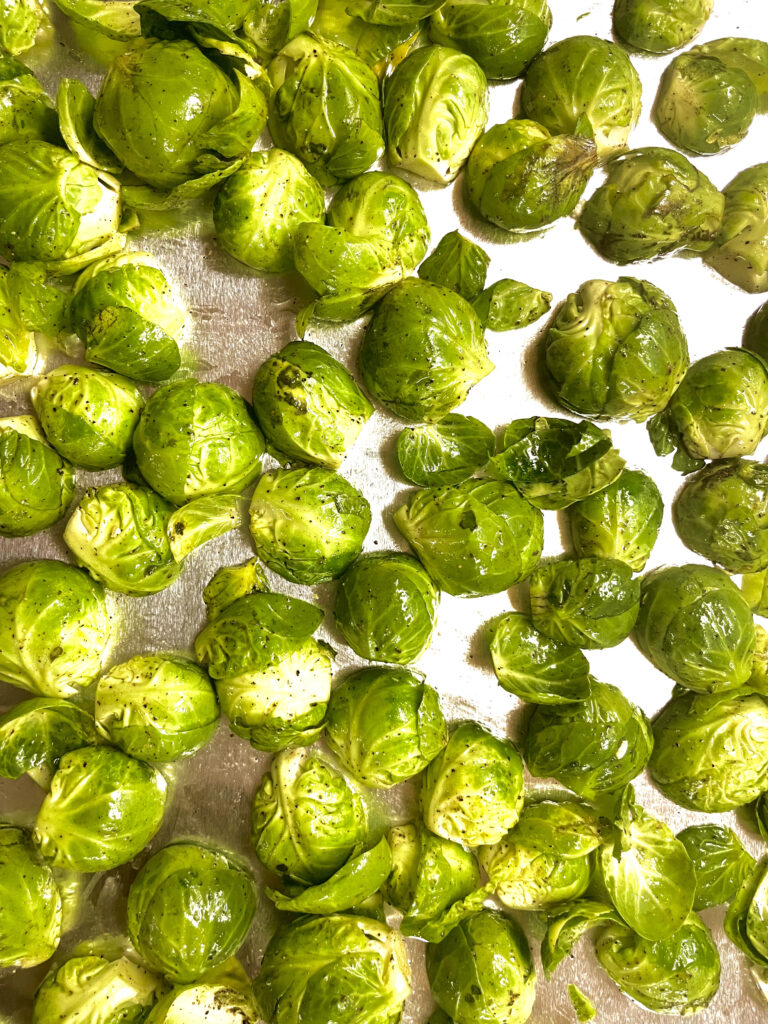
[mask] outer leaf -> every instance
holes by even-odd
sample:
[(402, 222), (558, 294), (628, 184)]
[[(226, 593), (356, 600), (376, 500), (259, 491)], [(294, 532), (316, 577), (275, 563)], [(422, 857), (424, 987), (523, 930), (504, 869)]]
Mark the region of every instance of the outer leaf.
[(195, 499), (175, 511), (168, 521), (167, 532), (172, 553), (175, 561), (181, 562), (194, 550), (209, 541), (241, 526), (243, 521), (241, 498), (237, 495), (209, 495)]
[(382, 838), (372, 849), (351, 858), (334, 874), (326, 881), (306, 889), (294, 897), (286, 896), (268, 887), (266, 893), (278, 911), (313, 914), (332, 914), (348, 910), (357, 906), (377, 892), (388, 876), (392, 864), (390, 848), (386, 838)]
[(495, 674), (501, 686), (523, 700), (538, 704), (559, 704), (586, 699), (589, 695), (589, 665), (583, 653), (576, 648), (551, 638), (536, 630), (527, 615), (512, 612), (490, 624), (490, 648)]
[(554, 911), (549, 920), (546, 934), (541, 946), (541, 958), (546, 977), (550, 978), (560, 963), (571, 954), (574, 946), (587, 931), (611, 923), (623, 923), (614, 909), (606, 904), (586, 899), (581, 899), (563, 905)]
[(696, 881), (696, 889), (693, 908), (697, 911), (729, 902), (737, 893), (742, 883), (755, 867), (755, 860), (744, 848), (736, 835), (729, 829), (712, 824), (692, 825), (678, 833), (678, 838), (684, 845), (694, 866)]
[(489, 256), (480, 246), (461, 235), (460, 231), (453, 231), (444, 236), (430, 255), (424, 261), (419, 268), (418, 273), (421, 278), (456, 291), (469, 301), (474, 300), (483, 289), (490, 260)]

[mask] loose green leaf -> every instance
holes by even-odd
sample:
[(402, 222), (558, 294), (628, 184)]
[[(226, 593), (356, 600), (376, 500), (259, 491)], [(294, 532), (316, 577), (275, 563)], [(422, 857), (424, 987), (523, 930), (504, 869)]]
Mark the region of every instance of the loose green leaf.
[(207, 495), (193, 500), (174, 511), (169, 520), (167, 529), (172, 555), (177, 562), (182, 562), (192, 551), (211, 540), (241, 526), (243, 521), (242, 500), (238, 495)]
[(524, 328), (537, 321), (550, 310), (553, 295), (511, 279), (503, 279), (496, 282), (473, 299), (473, 306), (485, 329), (495, 332), (502, 332)]
[(496, 676), (502, 687), (523, 700), (538, 704), (558, 704), (581, 700), (589, 696), (589, 662), (579, 649), (547, 636), (535, 629), (527, 616), (513, 611), (490, 623), (489, 634), (491, 655)]
[(398, 437), (396, 453), (401, 472), (408, 481), (419, 486), (434, 486), (456, 484), (467, 479), (486, 465), (493, 452), (495, 442), (492, 431), (478, 419), (458, 414), (449, 414), (437, 423), (404, 428)]
[(693, 825), (679, 832), (677, 837), (685, 848), (693, 864), (696, 878), (696, 887), (693, 909), (698, 911), (729, 902), (735, 896), (744, 880), (755, 867), (755, 860), (744, 848), (733, 831), (714, 824)]
[(490, 261), (490, 257), (480, 246), (461, 235), (460, 231), (453, 231), (444, 236), (433, 251), (421, 265), (418, 270), (419, 277), (455, 291), (471, 302), (477, 298), (483, 290)]
[(596, 1009), (590, 1000), (573, 984), (568, 984), (568, 993), (576, 1015), (579, 1024), (585, 1024), (595, 1018), (596, 1014)]
[(93, 118), (95, 107), (95, 100), (84, 84), (77, 79), (63, 78), (59, 83), (56, 103), (61, 134), (69, 150), (82, 161), (98, 169), (117, 174), (122, 170), (122, 165), (105, 145), (95, 131), (93, 125)]
[(270, 888), (266, 888), (266, 894), (278, 910), (305, 914), (333, 914), (348, 910), (362, 903), (376, 893), (386, 879), (391, 869), (392, 863), (389, 845), (386, 838), (382, 838), (371, 850), (353, 857), (326, 881), (308, 888), (292, 898)]
[(580, 899), (556, 908), (549, 917), (546, 934), (541, 946), (541, 957), (545, 975), (549, 979), (563, 960), (572, 954), (573, 948), (582, 936), (591, 929), (611, 923), (621, 923), (621, 919), (615, 910), (606, 904), (586, 899)]

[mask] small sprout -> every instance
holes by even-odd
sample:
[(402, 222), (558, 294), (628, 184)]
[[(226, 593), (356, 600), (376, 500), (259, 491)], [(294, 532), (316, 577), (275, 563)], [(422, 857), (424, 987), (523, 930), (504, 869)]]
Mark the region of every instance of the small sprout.
[(690, 825), (678, 833), (677, 837), (684, 846), (694, 866), (696, 882), (693, 909), (699, 911), (726, 903), (730, 903), (736, 895), (745, 879), (750, 875), (756, 864), (755, 860), (744, 848), (737, 836), (731, 829), (712, 824)]
[(55, 953), (61, 937), (62, 915), (61, 897), (51, 868), (40, 859), (26, 831), (9, 823), (1, 822), (0, 828), (0, 968), (29, 968), (45, 962)]
[(535, 629), (529, 618), (521, 613), (511, 612), (492, 622), (489, 629), (489, 642), (494, 671), (499, 684), (507, 691), (532, 704), (567, 704), (588, 698), (590, 694), (589, 665), (583, 653), (575, 647), (549, 637)]
[(424, 487), (457, 484), (469, 478), (487, 464), (493, 452), (495, 441), (492, 431), (478, 419), (457, 414), (449, 414), (437, 423), (404, 428), (398, 436), (396, 452), (399, 468), (405, 479), (414, 484)]

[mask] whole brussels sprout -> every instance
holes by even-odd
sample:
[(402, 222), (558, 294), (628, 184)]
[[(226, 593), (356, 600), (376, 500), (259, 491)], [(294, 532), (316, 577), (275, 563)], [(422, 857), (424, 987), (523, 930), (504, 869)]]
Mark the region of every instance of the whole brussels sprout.
[(269, 75), (274, 90), (269, 109), (269, 130), (276, 145), (298, 156), (321, 185), (328, 187), (363, 173), (380, 157), (384, 149), (383, 128), (378, 82), (373, 71), (350, 49), (309, 33), (301, 33), (288, 42), (269, 65)]
[(768, 229), (765, 224), (768, 213), (768, 163), (762, 163), (741, 172), (723, 190), (725, 206), (721, 227), (714, 246), (705, 255), (705, 262), (728, 280), (749, 293), (768, 292)]
[(329, 703), (326, 730), (327, 742), (342, 764), (357, 780), (369, 787), (385, 789), (418, 775), (434, 758), (447, 743), (447, 728), (436, 691), (424, 682), (423, 676), (403, 668), (386, 668), (372, 667), (353, 672), (334, 690)]
[(0, 967), (33, 967), (50, 958), (58, 947), (61, 933), (62, 913), (61, 897), (50, 867), (40, 861), (27, 833), (22, 829), (8, 823), (0, 822)]
[(698, 154), (714, 154), (731, 147), (745, 138), (759, 107), (757, 90), (748, 75), (739, 69), (729, 67), (716, 57), (703, 55), (694, 50), (674, 58), (662, 77), (654, 108), (654, 121), (661, 132), (674, 146)]
[(245, 401), (233, 390), (221, 384), (201, 382), (189, 378), (164, 385), (153, 394), (145, 406), (134, 435), (133, 445), (138, 469), (148, 484), (168, 501), (180, 505), (194, 498), (223, 491), (241, 491), (259, 475), (261, 457), (264, 452), (264, 440)]
[(332, 470), (321, 467), (269, 471), (259, 478), (250, 505), (250, 530), (259, 557), (269, 568), (294, 583), (313, 585), (330, 581), (342, 575), (360, 554), (371, 520), (370, 505), (361, 492)]
[(322, 188), (296, 157), (282, 149), (272, 149), (249, 154), (244, 164), (224, 182), (215, 199), (213, 210), (214, 224), (219, 243), (225, 251), (260, 274), (286, 273), (294, 268), (293, 243), (297, 227), (304, 222), (323, 223), (325, 200)]
[(582, 416), (641, 421), (665, 408), (688, 367), (688, 347), (673, 304), (667, 295), (651, 283), (623, 276), (616, 282), (589, 280), (568, 297), (549, 327), (544, 341), (546, 365), (557, 401), (566, 408)]
[(744, 848), (733, 831), (713, 824), (691, 825), (678, 833), (677, 837), (684, 846), (694, 866), (696, 885), (693, 909), (698, 911), (730, 902), (737, 893), (745, 879), (753, 870), (756, 862)]
[(768, 466), (747, 460), (730, 459), (709, 465), (688, 479), (673, 504), (673, 516), (677, 532), (686, 547), (705, 558), (717, 563), (730, 573), (755, 572), (768, 567)]
[(124, 483), (87, 490), (77, 505), (64, 531), (64, 541), (78, 563), (88, 570), (93, 577), (114, 591), (136, 597), (158, 592), (171, 585), (180, 574), (183, 566), (175, 561), (168, 541), (168, 525), (173, 509), (170, 505), (148, 488)]
[(4, 15), (3, 7), (0, 7), (0, 145), (17, 139), (26, 138), (55, 141), (57, 134), (57, 117), (50, 99), (29, 68), (7, 52), (2, 54), (3, 45)]
[(436, 622), (439, 592), (429, 575), (414, 557), (397, 552), (373, 552), (362, 555), (341, 578), (334, 607), (335, 623), (345, 640), (360, 657), (370, 660), (401, 664), (408, 664), (417, 660), (429, 645)]
[(468, 158), (476, 141), (484, 130), (488, 112), (488, 89), (485, 73), (471, 56), (445, 46), (425, 46), (411, 52), (385, 81), (383, 89), (384, 115), (389, 163), (440, 184), (447, 184), (455, 178)]
[(114, 622), (106, 602), (103, 588), (80, 569), (54, 559), (22, 562), (6, 570), (0, 577), (0, 680), (42, 696), (71, 697), (91, 684), (101, 672), (114, 640)]
[(269, 770), (262, 778), (254, 800), (252, 822), (252, 840), (258, 860), (269, 870), (306, 885), (314, 885), (331, 877), (348, 859), (361, 851), (367, 834), (366, 812), (360, 796), (340, 773), (318, 757), (308, 757), (300, 751), (284, 751), (275, 756)]
[(373, 408), (349, 372), (325, 350), (311, 342), (294, 341), (267, 359), (257, 371), (253, 388), (253, 406), (256, 417), (270, 447), (281, 461), (295, 459), (337, 470), (373, 412)]
[(712, 567), (697, 564), (657, 569), (642, 580), (640, 610), (633, 637), (643, 654), (659, 669), (685, 688), (703, 693), (735, 689), (750, 679), (755, 643), (755, 630), (749, 605), (737, 587), (725, 573)]
[(127, 916), (128, 932), (135, 947), (146, 963), (174, 983), (192, 982), (236, 953), (250, 930), (258, 903), (258, 891), (248, 870), (223, 851), (197, 842), (176, 842), (162, 848), (147, 861), (132, 884), (128, 894)]
[(168, 282), (163, 271), (149, 253), (132, 252), (106, 258), (91, 265), (78, 277), (73, 290), (71, 309), (72, 327), (84, 343), (86, 359), (138, 381), (161, 383), (179, 370), (181, 360), (178, 343), (185, 324), (186, 312), (183, 302)]
[(702, 29), (712, 12), (714, 0), (614, 0), (613, 13), (613, 27), (617, 37), (623, 42), (636, 49), (656, 54), (667, 53), (681, 48), (694, 39)]
[(567, 134), (551, 135), (545, 127), (534, 120), (513, 120), (493, 126), (482, 135), (473, 149), (467, 164), (466, 179), (467, 194), (472, 205), (481, 216), (495, 225), (514, 232), (536, 231), (571, 213), (579, 201), (596, 164), (595, 144), (589, 139)]
[(622, 923), (609, 924), (596, 940), (596, 955), (601, 966), (624, 993), (647, 1008), (657, 1013), (683, 1015), (693, 1014), (707, 1006), (718, 989), (720, 981), (720, 960), (717, 948), (707, 928), (696, 914), (691, 914), (681, 929), (669, 937), (655, 941), (642, 938)]
[(429, 764), (423, 777), (421, 793), (421, 806), (425, 825), (438, 836), (469, 847), (488, 845), (498, 842), (517, 821), (523, 806), (523, 762), (513, 743), (506, 738), (500, 739), (475, 722), (467, 721), (454, 728), (446, 746)]
[(212, 738), (218, 723), (219, 711), (214, 689), (206, 673), (194, 663), (178, 656), (163, 654), (144, 654), (112, 667), (99, 681), (96, 689), (94, 714), (99, 731), (109, 741), (129, 755), (146, 761), (167, 762), (190, 756), (199, 750)]
[(301, 917), (280, 928), (270, 940), (262, 960), (261, 971), (254, 984), (256, 999), (264, 1018), (276, 1024), (286, 1024), (299, 1019), (306, 1024), (321, 1024), (333, 1018), (340, 1024), (394, 1024), (400, 1019), (404, 1003), (410, 993), (410, 970), (403, 941), (397, 932), (373, 919), (353, 915), (335, 914), (322, 917)]
[(491, 258), (484, 249), (455, 230), (444, 235), (430, 254), (418, 268), (418, 276), (435, 284), (445, 286), (458, 293), (469, 302), (473, 302), (483, 291)]
[(237, 960), (231, 957), (221, 966), (205, 972), (198, 981), (187, 985), (177, 985), (159, 999), (145, 1020), (145, 1024), (258, 1024), (258, 1013), (252, 993), (250, 979)]
[(587, 201), (579, 218), (579, 227), (586, 239), (604, 259), (623, 265), (681, 252), (698, 254), (707, 250), (717, 240), (726, 201), (710, 180), (681, 154), (661, 147), (645, 147), (614, 157), (608, 167), (606, 180)]
[(38, 812), (33, 835), (42, 855), (54, 866), (82, 872), (106, 871), (128, 862), (146, 846), (160, 828), (167, 798), (167, 782), (159, 771), (113, 748), (104, 746), (83, 748), (64, 755), (52, 780), (51, 787)]
[(492, 431), (478, 419), (457, 414), (449, 414), (437, 423), (404, 428), (398, 436), (396, 454), (401, 473), (408, 481), (419, 486), (436, 486), (457, 484), (467, 479), (486, 465), (493, 452), (495, 442)]
[(39, 29), (46, 19), (46, 8), (36, 0), (3, 0), (0, 4), (0, 47), (13, 55), (26, 51), (33, 45)]
[(618, 688), (592, 679), (588, 698), (578, 703), (536, 707), (528, 722), (524, 744), (524, 757), (530, 773), (535, 777), (544, 778), (551, 777), (589, 801), (622, 788), (642, 771), (648, 761), (654, 743), (650, 725), (642, 710), (629, 702)]
[(65, 515), (75, 493), (75, 474), (71, 465), (53, 448), (48, 445), (35, 420), (30, 416), (17, 416), (0, 419), (0, 536), (13, 537), (27, 536), (50, 527)]
[(471, 388), (493, 370), (479, 319), (469, 303), (455, 292), (416, 278), (411, 278), (395, 286), (376, 307), (364, 335), (358, 357), (363, 383), (373, 397), (398, 417), (409, 422), (440, 420), (464, 400)]
[(150, 40), (139, 41), (112, 62), (97, 97), (93, 119), (95, 131), (125, 167), (143, 181), (158, 189), (168, 190), (221, 167), (234, 158), (247, 155), (266, 125), (267, 101), (258, 84), (236, 70), (231, 76), (188, 39)]
[(741, 70), (748, 75), (757, 89), (761, 113), (768, 113), (768, 43), (763, 39), (739, 38), (728, 37), (710, 41), (694, 48), (697, 54), (718, 57), (727, 67)]
[(432, 16), (430, 22), (430, 37), (434, 42), (459, 49), (471, 56), (490, 79), (512, 79), (518, 77), (544, 46), (553, 19), (547, 0), (517, 0), (513, 3), (505, 0), (448, 0)]
[(523, 116), (538, 122), (553, 133), (582, 135), (594, 141), (598, 157), (602, 158), (625, 147), (630, 133), (640, 117), (642, 88), (638, 74), (623, 49), (614, 43), (590, 35), (578, 35), (559, 41), (535, 58), (526, 72), (521, 93), (521, 108)]
[(32, 402), (48, 441), (60, 454), (76, 465), (92, 470), (107, 469), (121, 464), (129, 452), (134, 431), (145, 401), (136, 386), (125, 378), (81, 366), (65, 365), (52, 370), (37, 381), (31, 392)]
[(496, 911), (482, 910), (460, 923), (440, 943), (428, 945), (426, 955), (427, 974), (432, 992), (439, 1007), (457, 1024), (482, 1024), (493, 1021), (499, 1024), (524, 1024), (531, 1014), (535, 997), (536, 975), (527, 939), (519, 925)]
[(543, 544), (543, 516), (514, 487), (499, 480), (472, 479), (453, 486), (423, 489), (415, 493), (408, 504), (398, 508), (394, 515), (395, 525), (411, 546), (431, 576), (442, 589), (455, 596), (477, 597), (501, 592), (528, 577), (539, 560)]
[(63, 754), (99, 742), (93, 715), (67, 700), (54, 697), (40, 697), (20, 702), (0, 716), (0, 776), (14, 780), (27, 772), (36, 781), (47, 788), (51, 776)]
[(589, 695), (589, 665), (583, 653), (578, 649), (547, 636), (535, 629), (527, 615), (511, 612), (492, 622), (489, 631), (489, 642), (494, 671), (502, 688), (531, 703), (552, 704), (568, 703), (584, 699)]

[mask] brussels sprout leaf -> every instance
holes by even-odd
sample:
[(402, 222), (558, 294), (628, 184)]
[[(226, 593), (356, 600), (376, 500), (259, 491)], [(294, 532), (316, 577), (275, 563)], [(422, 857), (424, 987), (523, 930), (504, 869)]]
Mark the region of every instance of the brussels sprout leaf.
[(545, 937), (541, 946), (541, 958), (546, 978), (550, 978), (562, 960), (571, 955), (573, 948), (581, 937), (589, 930), (612, 923), (623, 923), (615, 910), (606, 904), (585, 899), (581, 899), (564, 904), (557, 908), (549, 918)]
[(253, 593), (268, 592), (269, 588), (265, 574), (258, 559), (254, 558), (241, 565), (221, 568), (216, 572), (203, 591), (203, 599), (205, 603), (209, 620), (214, 620), (230, 605), (240, 598)]
[(138, 14), (135, 10), (136, 0), (113, 0), (109, 3), (105, 3), (101, 0), (55, 0), (56, 6), (75, 23), (115, 40), (128, 41), (141, 36), (141, 28)]
[(573, 984), (568, 984), (568, 993), (576, 1015), (579, 1024), (585, 1024), (595, 1018), (596, 1014), (595, 1008), (591, 1001)]
[(204, 496), (191, 501), (175, 511), (169, 519), (167, 530), (171, 551), (175, 560), (180, 563), (195, 549), (208, 541), (240, 527), (243, 521), (240, 496), (222, 494)]
[(647, 425), (648, 434), (656, 454), (661, 457), (673, 454), (672, 467), (676, 470), (686, 475), (697, 471), (705, 465), (704, 460), (692, 458), (687, 452), (679, 435), (673, 426), (667, 412), (664, 410), (648, 420)]
[(422, 263), (418, 270), (419, 277), (457, 292), (469, 301), (475, 300), (483, 290), (490, 259), (486, 252), (475, 243), (461, 235), (459, 231), (454, 231), (447, 234), (442, 238), (433, 252)]
[(100, 139), (93, 128), (93, 116), (95, 108), (95, 100), (82, 82), (72, 78), (62, 78), (59, 83), (56, 103), (61, 134), (69, 150), (82, 161), (98, 169), (117, 174), (122, 170), (122, 165)]
[(495, 332), (502, 332), (524, 328), (535, 322), (548, 312), (551, 307), (551, 294), (510, 279), (503, 279), (496, 282), (473, 299), (473, 305), (485, 329)]
[(761, 966), (768, 966), (768, 859), (763, 859), (747, 877), (726, 912), (724, 925), (726, 934), (733, 943), (745, 953), (750, 960)]

